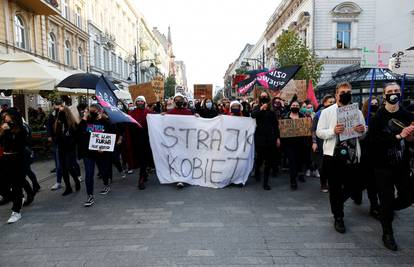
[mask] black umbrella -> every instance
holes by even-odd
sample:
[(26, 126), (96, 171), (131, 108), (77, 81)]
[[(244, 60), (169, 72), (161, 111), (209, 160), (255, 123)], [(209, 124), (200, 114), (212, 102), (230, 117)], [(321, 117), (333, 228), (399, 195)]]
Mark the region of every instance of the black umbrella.
[(89, 73), (78, 73), (69, 76), (60, 82), (56, 87), (74, 88), (95, 89), (100, 77), (97, 75)]

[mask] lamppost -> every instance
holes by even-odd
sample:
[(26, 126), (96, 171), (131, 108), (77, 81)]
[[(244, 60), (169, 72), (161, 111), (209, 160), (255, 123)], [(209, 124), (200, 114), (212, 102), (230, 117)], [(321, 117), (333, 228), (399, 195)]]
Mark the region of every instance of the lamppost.
[[(155, 59), (145, 59), (138, 62), (137, 61), (137, 49), (135, 45), (134, 58), (134, 68), (135, 84), (138, 84), (138, 67), (141, 63), (149, 61), (151, 61), (149, 68), (154, 69), (157, 67), (153, 64), (153, 61), (155, 61)], [(131, 72), (128, 76), (127, 81), (131, 81), (130, 75), (133, 73)]]

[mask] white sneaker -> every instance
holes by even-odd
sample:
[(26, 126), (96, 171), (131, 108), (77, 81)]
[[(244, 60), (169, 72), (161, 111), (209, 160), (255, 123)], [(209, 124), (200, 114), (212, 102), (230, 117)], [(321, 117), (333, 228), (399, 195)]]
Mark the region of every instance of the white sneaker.
[(129, 170), (128, 169), (127, 174), (133, 174), (133, 170)]
[(313, 176), (317, 178), (320, 178), (320, 174), (318, 170), (316, 170), (313, 172)]
[(55, 183), (51, 188), (52, 192), (53, 191), (63, 188), (62, 187), (61, 183)]
[(121, 178), (126, 178), (127, 174), (127, 172), (126, 171), (122, 171), (121, 174)]
[(14, 223), (21, 219), (22, 215), (21, 217), (21, 213), (13, 212), (12, 213), (10, 217), (7, 222), (9, 224)]
[(308, 169), (305, 174), (306, 177), (310, 177), (311, 176), (311, 172), (310, 169)]
[(79, 182), (82, 182), (83, 181), (82, 176), (78, 176), (77, 178)]

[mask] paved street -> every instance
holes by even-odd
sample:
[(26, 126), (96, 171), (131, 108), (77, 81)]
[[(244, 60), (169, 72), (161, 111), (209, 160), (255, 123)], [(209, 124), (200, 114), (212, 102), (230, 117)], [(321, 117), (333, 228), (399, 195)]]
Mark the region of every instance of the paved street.
[[(346, 211), (346, 224), (348, 231), (345, 235), (338, 234), (333, 229), (327, 194), (320, 193), (317, 179), (309, 178), (307, 184), (300, 184), (299, 191), (290, 192), (286, 173), (272, 180), (273, 191), (263, 191), (258, 183), (251, 180), (246, 188), (232, 187), (220, 190), (197, 187), (187, 187), (180, 191), (170, 185), (160, 186), (154, 175), (145, 191), (136, 190), (136, 174), (123, 179), (116, 175), (110, 194), (106, 196), (96, 195), (96, 205), (88, 209), (81, 206), (86, 197), (85, 189), (63, 198), (59, 192), (50, 192), (49, 187), (55, 182), (51, 178), (43, 180), (41, 191), (31, 206), (22, 210), (23, 219), (14, 225), (4, 224), (9, 215), (10, 205), (0, 207), (0, 266), (207, 266), (263, 266), (278, 265), (299, 266), (303, 265), (314, 266), (414, 266), (414, 207), (399, 213), (396, 222), (396, 237), (402, 250), (396, 253), (385, 250), (380, 239), (380, 224), (368, 216), (367, 200), (359, 207), (348, 201)], [(50, 163), (35, 164), (34, 169), (47, 176), (50, 169)], [(96, 183), (96, 190), (100, 190), (102, 185), (100, 179)]]

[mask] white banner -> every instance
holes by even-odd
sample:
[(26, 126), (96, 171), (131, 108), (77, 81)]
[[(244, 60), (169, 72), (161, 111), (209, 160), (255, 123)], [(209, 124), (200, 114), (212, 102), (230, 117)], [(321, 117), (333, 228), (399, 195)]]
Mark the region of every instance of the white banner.
[(116, 140), (116, 134), (109, 134), (105, 133), (91, 132), (89, 144), (89, 150), (104, 151), (113, 152)]
[(340, 141), (351, 139), (357, 137), (361, 137), (359, 136), (363, 135), (353, 130), (353, 128), (359, 124), (360, 124), (359, 113), (359, 107), (358, 103), (353, 103), (355, 104), (345, 105), (347, 106), (338, 107), (337, 115), (338, 117), (337, 122), (344, 125), (345, 129), (345, 131), (344, 132), (340, 134)]
[(399, 74), (414, 74), (414, 51), (408, 50), (410, 51), (399, 51), (393, 54), (391, 60), (390, 58), (390, 63), (389, 67), (392, 72)]
[(149, 114), (147, 118), (151, 146), (158, 178), (162, 184), (180, 182), (195, 185), (217, 188), (222, 188), (230, 184), (245, 184), (253, 167), (254, 159), (254, 134), (256, 126), (255, 120), (245, 117), (221, 116), (211, 119), (206, 119), (193, 116), (171, 115), (161, 115)]

